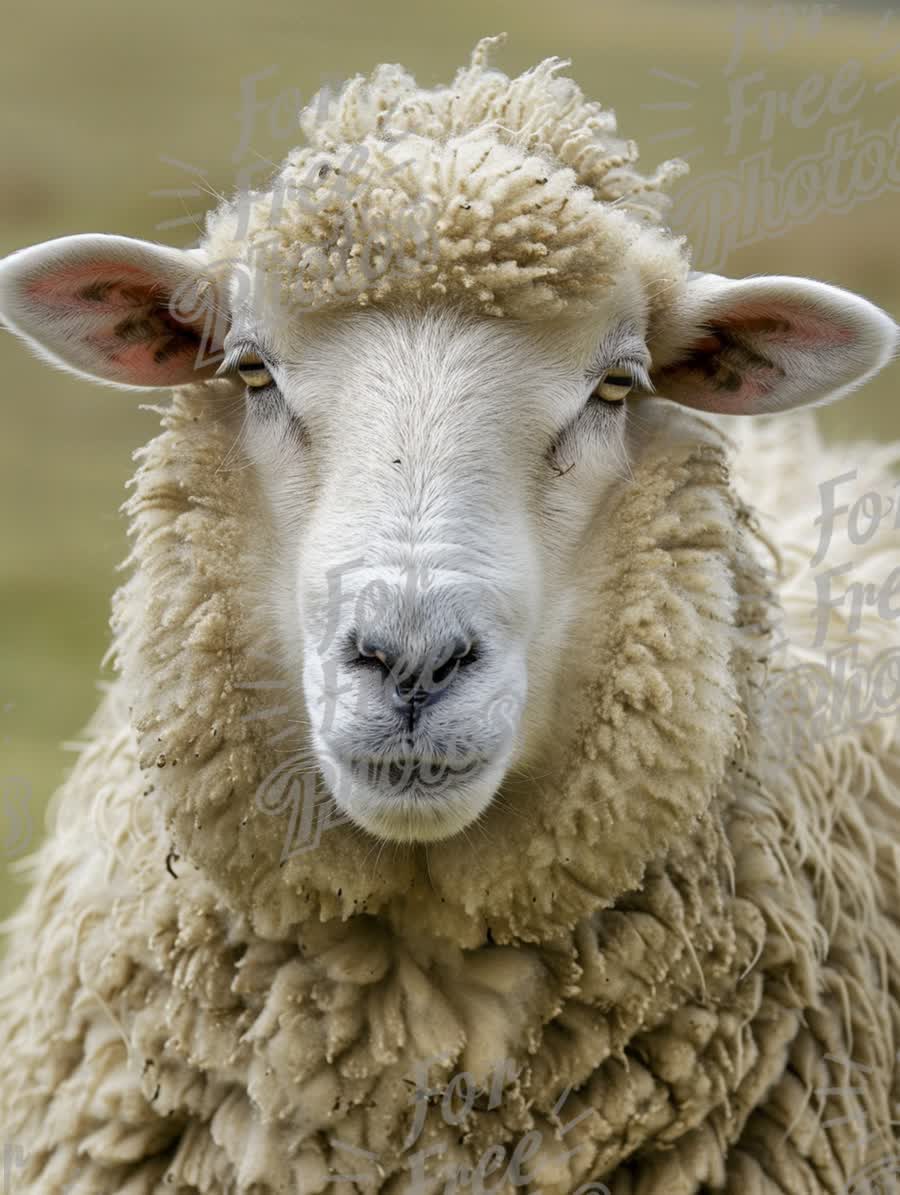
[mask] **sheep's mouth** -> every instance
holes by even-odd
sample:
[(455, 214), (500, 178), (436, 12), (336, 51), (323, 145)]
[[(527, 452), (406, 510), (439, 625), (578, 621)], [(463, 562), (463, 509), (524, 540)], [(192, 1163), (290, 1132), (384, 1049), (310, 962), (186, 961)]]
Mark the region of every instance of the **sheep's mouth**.
[(407, 754), (374, 751), (339, 753), (326, 749), (320, 754), (325, 779), (337, 806), (353, 823), (379, 839), (398, 842), (435, 842), (453, 837), (474, 821), (487, 809), (502, 781), (508, 766), (508, 753), (492, 756), (478, 752)]
[(466, 759), (455, 759), (448, 757), (419, 757), (411, 756), (389, 759), (365, 758), (355, 758), (349, 761), (354, 774), (374, 789), (401, 794), (415, 790), (422, 793), (443, 788), (448, 784), (472, 777), (487, 761), (480, 757), (470, 757)]

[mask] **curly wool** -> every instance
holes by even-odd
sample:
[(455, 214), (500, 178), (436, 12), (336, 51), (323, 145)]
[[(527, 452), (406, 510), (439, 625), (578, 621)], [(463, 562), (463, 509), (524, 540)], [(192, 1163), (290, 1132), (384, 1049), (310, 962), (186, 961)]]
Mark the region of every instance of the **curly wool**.
[(617, 137), (614, 114), (587, 100), (574, 82), (557, 74), (564, 61), (550, 58), (514, 80), (487, 65), (487, 51), (499, 38), (480, 41), (468, 68), (461, 69), (450, 86), (424, 90), (400, 66), (380, 66), (369, 78), (354, 78), (335, 98), (324, 93), (301, 113), (300, 124), (309, 144), (291, 153), (268, 190), (241, 195), (211, 214), (203, 247), (222, 274), (241, 266), (243, 298), (311, 310), (389, 301), (447, 299), (485, 314), (535, 320), (589, 310), (627, 260), (635, 262), (659, 308), (650, 317), (663, 315), (666, 293), (688, 273), (687, 248), (658, 225), (668, 202), (664, 187), (687, 168), (679, 161), (666, 162), (646, 178), (636, 171), (637, 145)]
[[(900, 888), (896, 856), (900, 755), (896, 718), (837, 730), (824, 742), (809, 741), (794, 665), (824, 670), (823, 654), (807, 650), (816, 602), (800, 575), (815, 546), (815, 494), (797, 461), (838, 476), (855, 463), (822, 443), (808, 414), (742, 429), (738, 465), (752, 481), (753, 502), (778, 514), (783, 575), (770, 578), (761, 559), (765, 536), (732, 480), (731, 448), (719, 429), (661, 400), (643, 400), (632, 478), (609, 509), (608, 563), (572, 687), (579, 704), (547, 776), (511, 778), (483, 821), (484, 838), (379, 853), (347, 825), (330, 825), (313, 851), (284, 852), (297, 809), (271, 796), (266, 781), (284, 773), (283, 736), (273, 743), (272, 704), (288, 685), (258, 624), (255, 593), (263, 499), (252, 468), (222, 469), (239, 430), (221, 382), (176, 391), (140, 461), (129, 503), (132, 573), (113, 603), (116, 676), (55, 806), (52, 835), (24, 868), (34, 885), (14, 920), (0, 990), (0, 1118), (24, 1195), (274, 1195), (409, 1190), (420, 1065), (438, 1091), (463, 1069), (484, 1089), (500, 1064), (511, 1064), (500, 1098), (453, 1111), (428, 1101), (415, 1149), (438, 1148), (419, 1189), (437, 1195), (450, 1167), (476, 1168), (490, 1149), (510, 1156), (530, 1133), (540, 1146), (526, 1169), (546, 1195), (571, 1195), (593, 1178), (615, 1195), (796, 1195), (864, 1189), (896, 1163), (892, 1109), (900, 1097)], [(589, 292), (588, 269), (565, 238), (583, 232), (592, 271), (620, 251), (684, 269), (679, 244), (637, 217), (645, 197), (605, 117), (546, 64), (512, 82), (484, 68), (482, 48), (459, 87), (420, 93), (397, 68), (382, 68), (380, 91), (355, 82), (319, 118), (315, 155), (379, 132), (380, 95), (407, 94), (390, 121), (409, 120), (436, 175), (476, 142), (487, 119), (538, 137), (541, 162), (580, 180), (542, 244), (564, 272), (522, 280), (540, 254), (504, 257), (503, 220), (516, 212), (510, 193), (483, 213), (506, 267), (480, 290), (477, 241), (441, 234), (436, 261), (410, 253), (410, 273), (384, 268), (380, 293), (347, 267), (346, 293), (310, 284), (313, 306), (451, 293), (494, 313), (574, 311)], [(887, 648), (900, 652), (900, 622), (858, 631), (836, 619), (835, 638), (869, 665)], [(855, 581), (882, 584), (894, 549), (886, 524), (851, 552)], [(490, 151), (529, 181), (528, 152), (497, 134)], [(230, 212), (214, 218), (210, 243), (239, 255)], [(888, 451), (868, 454), (867, 486), (889, 490)], [(286, 203), (286, 246), (312, 228)], [(523, 1184), (488, 1170), (488, 1186), (506, 1195)], [(338, 226), (317, 213), (325, 246)], [(788, 643), (776, 646), (781, 597)], [(554, 101), (558, 132), (541, 103)]]

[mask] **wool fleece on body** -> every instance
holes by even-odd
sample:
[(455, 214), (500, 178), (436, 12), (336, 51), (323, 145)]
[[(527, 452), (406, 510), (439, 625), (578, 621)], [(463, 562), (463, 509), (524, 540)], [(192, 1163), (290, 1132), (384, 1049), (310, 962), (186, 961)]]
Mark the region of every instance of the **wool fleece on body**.
[[(264, 499), (256, 472), (234, 456), (240, 420), (228, 378), (177, 387), (139, 461), (129, 500), (130, 576), (113, 601), (115, 674), (71, 775), (55, 799), (51, 834), (23, 869), (33, 885), (9, 932), (0, 990), (0, 1119), (3, 1141), (18, 1145), (14, 1182), (25, 1195), (249, 1195), (480, 1190), (627, 1195), (823, 1195), (890, 1181), (900, 1165), (894, 1123), (900, 1092), (900, 899), (896, 831), (900, 814), (900, 739), (894, 717), (844, 724), (833, 708), (826, 649), (855, 647), (863, 668), (900, 649), (900, 621), (854, 622), (836, 609), (824, 644), (813, 648), (820, 616), (807, 568), (819, 542), (817, 478), (841, 476), (867, 460), (860, 487), (887, 493), (899, 448), (853, 452), (825, 446), (807, 413), (727, 430), (662, 398), (645, 398), (628, 434), (629, 482), (618, 487), (598, 532), (590, 637), (572, 651), (566, 723), (541, 775), (511, 774), (473, 832), (426, 844), (381, 844), (336, 817), (309, 850), (292, 850), (291, 804), (270, 778), (283, 773), (289, 739), (273, 734), (273, 710), (288, 682), (259, 610), (257, 582), (265, 568)], [(399, 67), (385, 67), (301, 119), (311, 145), (289, 158), (284, 176), (342, 165), (348, 144), (367, 147), (342, 211), (277, 190), (213, 214), (203, 250), (219, 274), (244, 259), (311, 311), (438, 302), (516, 321), (584, 315), (628, 260), (652, 295), (648, 326), (664, 344), (670, 300), (689, 272), (686, 248), (659, 226), (659, 188), (678, 168), (641, 180), (611, 118), (547, 63), (513, 81), (486, 66), (484, 43), (451, 87), (422, 92)], [(896, 542), (888, 519), (861, 544), (843, 544), (854, 582), (882, 587)], [(362, 246), (424, 196), (423, 235), (383, 244), (365, 266), (340, 236)], [(811, 733), (810, 687), (817, 683), (815, 715), (829, 733)], [(177, 333), (157, 365), (181, 352)]]

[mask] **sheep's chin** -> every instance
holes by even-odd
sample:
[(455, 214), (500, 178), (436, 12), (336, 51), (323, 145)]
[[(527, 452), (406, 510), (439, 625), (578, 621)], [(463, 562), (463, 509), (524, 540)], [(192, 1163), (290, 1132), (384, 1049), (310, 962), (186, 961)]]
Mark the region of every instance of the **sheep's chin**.
[(409, 783), (400, 790), (388, 783), (372, 783), (365, 776), (366, 769), (337, 759), (330, 754), (322, 768), (336, 805), (356, 825), (378, 839), (401, 843), (424, 843), (441, 841), (457, 835), (478, 819), (490, 804), (502, 781), (508, 765), (508, 758), (479, 762), (462, 777), (451, 775), (442, 783), (428, 785)]

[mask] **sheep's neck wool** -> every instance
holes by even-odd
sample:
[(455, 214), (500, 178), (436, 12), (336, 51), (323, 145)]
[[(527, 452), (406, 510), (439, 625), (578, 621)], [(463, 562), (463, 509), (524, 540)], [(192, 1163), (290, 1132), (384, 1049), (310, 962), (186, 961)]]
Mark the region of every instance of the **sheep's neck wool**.
[[(596, 1177), (615, 1195), (684, 1195), (717, 1189), (748, 1195), (838, 1192), (892, 1153), (893, 1050), (900, 1032), (898, 886), (892, 831), (900, 770), (895, 728), (882, 721), (786, 750), (767, 703), (791, 661), (774, 648), (777, 617), (755, 519), (731, 482), (728, 445), (718, 429), (657, 399), (645, 401), (632, 483), (616, 495), (590, 643), (583, 643), (569, 736), (547, 776), (509, 781), (477, 838), (381, 852), (347, 824), (326, 825), (312, 849), (286, 852), (293, 806), (283, 739), (273, 744), (270, 705), (287, 681), (261, 628), (252, 581), (264, 570), (258, 485), (250, 468), (223, 469), (236, 429), (222, 409), (227, 382), (177, 390), (156, 438), (143, 449), (129, 502), (132, 575), (114, 599), (114, 656), (119, 670), (56, 809), (56, 829), (32, 864), (33, 890), (10, 928), (15, 940), (0, 986), (0, 1116), (6, 1141), (24, 1143), (14, 1176), (22, 1192), (217, 1195), (476, 1189), (475, 1168), (495, 1191), (531, 1190), (570, 1195)], [(591, 139), (613, 127), (547, 64), (513, 82), (485, 69), (481, 51), (452, 88), (423, 94), (395, 67), (375, 74), (384, 92), (407, 98), (391, 110), (391, 127), (443, 148), (427, 154), (443, 203), (489, 149), (496, 183), (446, 213), (438, 251), (362, 282), (348, 256), (345, 295), (310, 282), (312, 305), (469, 297), (493, 314), (551, 314), (588, 298), (597, 262), (632, 250), (624, 213), (648, 198), (630, 173), (630, 151)], [(389, 154), (377, 92), (358, 85), (322, 116), (296, 169), (349, 142), (369, 145), (375, 167)], [(758, 485), (789, 487), (795, 461), (816, 458), (835, 476), (851, 467), (801, 419), (786, 430), (745, 432)], [(645, 226), (645, 259), (662, 279), (685, 268), (681, 252)], [(554, 216), (529, 250), (504, 252), (505, 222)], [(854, 550), (855, 579), (877, 579), (886, 541), (878, 535)], [(802, 490), (783, 489), (777, 509), (800, 511), (808, 542), (817, 533)], [(306, 235), (306, 214), (284, 202), (285, 255)], [(433, 1099), (465, 1072), (482, 1093), (474, 1100)], [(518, 182), (547, 196), (548, 209), (517, 209)], [(389, 221), (403, 195), (401, 168), (382, 208)], [(881, 647), (900, 646), (900, 624), (881, 624)], [(354, 218), (371, 220), (377, 171)], [(226, 211), (210, 242), (233, 245)]]

